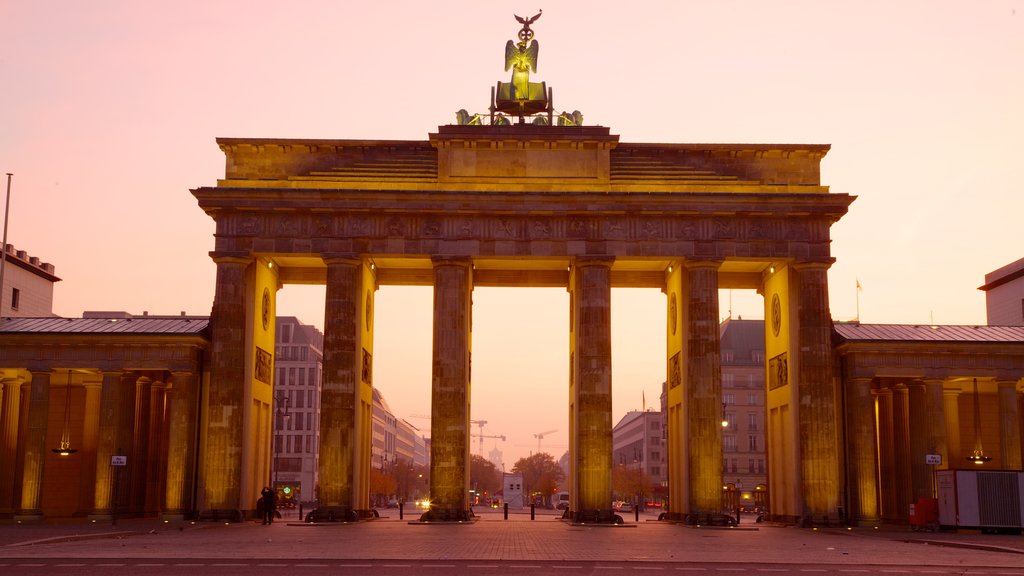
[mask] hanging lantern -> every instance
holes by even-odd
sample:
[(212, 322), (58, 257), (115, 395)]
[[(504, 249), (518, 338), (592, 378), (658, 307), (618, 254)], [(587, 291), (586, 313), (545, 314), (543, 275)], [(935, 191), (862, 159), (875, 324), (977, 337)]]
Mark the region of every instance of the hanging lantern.
[(981, 435), (979, 395), (978, 388), (977, 379), (973, 379), (974, 391), (973, 398), (975, 438), (974, 448), (971, 454), (965, 458), (976, 465), (982, 465), (992, 460), (993, 457), (985, 456), (982, 445)]
[(77, 452), (79, 450), (71, 448), (70, 435), (70, 407), (71, 385), (71, 371), (69, 368), (67, 378), (67, 382), (65, 396), (65, 401), (63, 427), (59, 448), (52, 449), (52, 452), (59, 454), (61, 456), (68, 456)]

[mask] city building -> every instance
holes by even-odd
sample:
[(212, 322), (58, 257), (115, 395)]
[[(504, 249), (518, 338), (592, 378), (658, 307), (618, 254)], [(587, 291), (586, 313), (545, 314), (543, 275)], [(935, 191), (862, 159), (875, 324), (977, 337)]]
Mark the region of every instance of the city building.
[(764, 320), (730, 319), (720, 323), (721, 372), (723, 415), (723, 452), (724, 504), (729, 510), (741, 505), (745, 508), (765, 506), (767, 495), (765, 410), (765, 375)]
[(274, 398), (274, 420), (273, 441), (274, 453), (272, 482), (278, 490), (280, 501), (290, 506), (295, 501), (315, 501), (319, 461), (320, 389), (323, 359), (323, 334), (314, 326), (308, 325), (293, 317), (276, 317), (276, 390)]
[(986, 301), (987, 321), (988, 325), (1008, 325), (1019, 326), (1024, 325), (1024, 258), (1023, 258), (985, 275), (985, 284), (978, 289), (985, 292)]
[(4, 259), (3, 284), (0, 294), (0, 317), (40, 317), (53, 316), (53, 296), (55, 283), (62, 280), (54, 275), (54, 264), (40, 261), (39, 257), (29, 256), (24, 250), (16, 250), (12, 244), (7, 244), (2, 255)]
[[(667, 470), (665, 466), (664, 412), (651, 410), (640, 411), (634, 410), (626, 413), (612, 429), (612, 466), (638, 472), (649, 489), (645, 495), (648, 500), (664, 500), (667, 484)], [(632, 500), (631, 494), (616, 494), (622, 500)]]

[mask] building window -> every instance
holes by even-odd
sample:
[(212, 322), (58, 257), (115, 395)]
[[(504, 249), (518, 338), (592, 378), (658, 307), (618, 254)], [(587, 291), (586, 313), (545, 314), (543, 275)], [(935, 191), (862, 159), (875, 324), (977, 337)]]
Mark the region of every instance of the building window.
[(20, 301), (20, 290), (17, 288), (12, 288), (11, 299), (11, 309), (16, 311), (19, 307)]
[(765, 359), (765, 354), (763, 350), (754, 350), (752, 354), (753, 361), (759, 363), (763, 363)]
[(731, 452), (736, 452), (736, 437), (732, 435), (724, 435), (723, 438), (723, 445), (724, 451)]
[(654, 475), (660, 475), (660, 467), (659, 467), (656, 466), (651, 468), (651, 474)]
[(748, 405), (755, 406), (760, 405), (760, 399), (759, 394), (755, 393), (750, 393), (748, 396)]
[(755, 460), (753, 459), (748, 459), (748, 473), (755, 473)]
[(733, 360), (733, 350), (722, 350), (722, 361), (725, 363), (731, 363)]
[(723, 403), (729, 405), (736, 405), (736, 401), (735, 394), (729, 394), (724, 394), (723, 397)]
[(733, 386), (734, 382), (733, 374), (722, 374), (722, 386)]
[(749, 449), (752, 451), (758, 451), (758, 437), (755, 435), (751, 435), (748, 437), (749, 441)]
[(737, 473), (738, 466), (737, 465), (738, 459), (734, 458), (730, 460), (731, 468), (731, 472), (733, 473)]
[(748, 413), (748, 431), (758, 431), (757, 413)]
[(660, 424), (658, 421), (652, 420), (650, 423), (650, 429), (653, 430), (660, 430)]

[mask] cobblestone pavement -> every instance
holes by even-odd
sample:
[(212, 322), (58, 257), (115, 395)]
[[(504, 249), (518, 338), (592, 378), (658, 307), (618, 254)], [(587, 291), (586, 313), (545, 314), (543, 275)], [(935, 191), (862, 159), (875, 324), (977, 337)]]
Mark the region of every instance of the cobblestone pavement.
[(355, 524), (302, 524), (289, 517), (268, 527), (255, 522), (232, 524), (122, 520), (116, 526), (86, 523), (0, 524), (0, 558), (186, 558), (197, 557), (235, 559), (468, 560), (505, 560), (673, 562), (731, 563), (748, 562), (803, 564), (922, 566), (972, 566), (1024, 568), (1024, 536), (953, 532), (920, 533), (902, 529), (835, 528), (812, 530), (769, 524), (746, 524), (737, 529), (695, 528), (656, 522), (652, 516), (621, 526), (574, 526), (549, 515), (512, 515), (506, 522), (500, 513), (482, 513), (477, 522), (453, 525), (421, 525), (398, 519), (397, 511), (388, 511), (383, 519)]

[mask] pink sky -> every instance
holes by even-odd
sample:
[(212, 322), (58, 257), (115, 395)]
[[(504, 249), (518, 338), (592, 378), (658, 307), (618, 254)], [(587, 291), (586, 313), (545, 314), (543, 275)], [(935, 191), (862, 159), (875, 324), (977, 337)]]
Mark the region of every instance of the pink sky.
[[(504, 79), (503, 46), (520, 28), (511, 15), (545, 13), (533, 26), (541, 46), (538, 77), (554, 88), (556, 109), (581, 110), (587, 123), (605, 125), (627, 142), (830, 143), (821, 178), (832, 190), (859, 196), (848, 215), (833, 227), (832, 312), (839, 321), (856, 315), (855, 280), (863, 285), (859, 308), (863, 322), (984, 324), (983, 274), (1021, 258), (1024, 181), (1019, 175), (1024, 135), (1024, 0), (981, 2), (591, 2), (581, 3), (245, 1), (2, 2), (0, 44), (0, 172), (14, 172), (9, 242), (56, 266), (55, 313), (74, 317), (84, 310), (208, 314), (213, 294), (212, 220), (200, 211), (188, 189), (214, 184), (225, 168), (215, 137), (423, 139), (460, 109), (484, 111), (492, 83)], [(560, 454), (567, 442), (567, 295), (562, 289), (478, 289), (475, 293), (473, 418), (488, 420), (487, 434), (503, 434), (506, 466), (537, 448), (532, 433), (558, 429), (543, 441), (546, 451)], [(378, 292), (375, 381), (398, 416), (429, 412), (431, 290), (385, 287)], [(655, 406), (663, 375), (663, 296), (655, 290), (614, 291), (614, 418), (640, 406), (641, 393)], [(316, 289), (287, 287), (280, 294), (281, 311), (322, 327), (322, 301)], [(762, 318), (760, 297), (736, 291), (732, 313)]]

